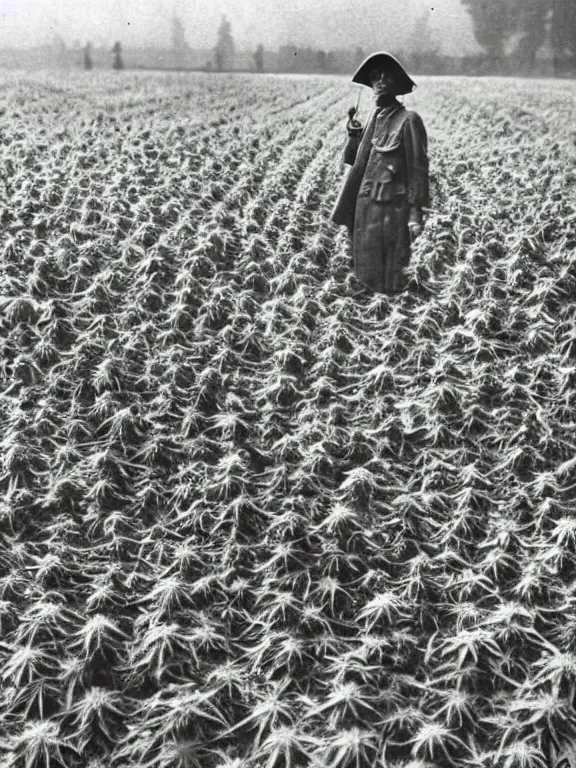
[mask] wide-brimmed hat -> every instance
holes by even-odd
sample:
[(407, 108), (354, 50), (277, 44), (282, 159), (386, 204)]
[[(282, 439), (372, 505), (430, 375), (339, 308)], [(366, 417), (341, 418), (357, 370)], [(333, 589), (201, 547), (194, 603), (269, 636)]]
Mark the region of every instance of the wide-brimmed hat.
[(409, 76), (398, 60), (394, 56), (387, 52), (383, 51), (379, 51), (367, 57), (360, 65), (352, 77), (353, 82), (372, 87), (369, 76), (370, 70), (377, 65), (383, 65), (394, 73), (397, 83), (396, 95), (400, 95), (410, 93), (417, 86)]

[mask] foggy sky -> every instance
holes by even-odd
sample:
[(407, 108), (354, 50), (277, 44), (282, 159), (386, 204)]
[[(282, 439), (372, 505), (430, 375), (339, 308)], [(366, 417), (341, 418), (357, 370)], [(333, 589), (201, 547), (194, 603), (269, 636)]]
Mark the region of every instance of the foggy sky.
[(476, 50), (468, 15), (461, 7), (459, 0), (321, 0), (0, 0), (0, 47), (16, 47), (50, 42), (59, 34), (67, 43), (92, 41), (97, 46), (118, 39), (126, 46), (148, 45), (169, 46), (171, 18), (177, 12), (185, 25), (187, 42), (194, 48), (211, 48), (215, 44), (222, 13), (230, 20), (237, 49), (252, 49), (260, 43), (271, 49), (290, 43), (327, 49), (363, 47), (366, 51), (384, 49), (411, 49), (415, 43), (410, 34), (414, 19), (424, 13), (429, 15), (429, 32), (445, 53), (461, 53)]

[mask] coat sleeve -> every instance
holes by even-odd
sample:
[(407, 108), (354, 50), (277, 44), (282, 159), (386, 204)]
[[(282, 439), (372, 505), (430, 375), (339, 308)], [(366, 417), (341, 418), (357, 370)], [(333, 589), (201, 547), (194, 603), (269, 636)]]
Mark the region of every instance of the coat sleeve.
[(430, 205), (429, 178), (428, 140), (423, 121), (417, 113), (411, 112), (404, 125), (404, 140), (407, 168), (407, 192), (409, 205), (420, 209)]
[(348, 130), (348, 139), (343, 153), (344, 159), (344, 163), (350, 165), (354, 164), (360, 143), (365, 130), (364, 128), (360, 128), (354, 131)]

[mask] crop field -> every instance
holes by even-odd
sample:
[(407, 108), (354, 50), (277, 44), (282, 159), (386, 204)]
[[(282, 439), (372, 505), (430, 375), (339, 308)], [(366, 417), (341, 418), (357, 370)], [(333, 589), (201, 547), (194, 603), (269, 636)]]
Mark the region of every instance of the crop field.
[[(390, 298), (369, 293), (355, 280), (346, 232), (327, 221), (343, 176), (346, 111), (357, 95), (345, 77), (97, 73), (0, 74), (0, 768), (575, 768), (576, 756), (576, 83), (552, 81), (415, 77), (420, 87), (404, 101), (424, 118), (429, 137), (433, 208), (413, 249), (408, 292)], [(372, 98), (367, 90), (360, 111), (365, 121)]]

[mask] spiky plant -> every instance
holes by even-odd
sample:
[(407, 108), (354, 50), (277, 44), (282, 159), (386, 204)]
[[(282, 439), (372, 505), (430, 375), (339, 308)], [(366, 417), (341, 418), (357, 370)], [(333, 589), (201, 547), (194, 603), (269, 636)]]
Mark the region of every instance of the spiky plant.
[(31, 768), (39, 763), (49, 766), (65, 763), (73, 749), (70, 743), (60, 735), (58, 724), (50, 720), (29, 720), (19, 732), (9, 737), (6, 745), (15, 762), (19, 762), (26, 768)]
[(250, 726), (250, 730), (257, 727), (257, 731), (253, 742), (255, 748), (259, 747), (264, 733), (280, 727), (293, 725), (294, 715), (295, 696), (287, 693), (288, 681), (270, 681), (267, 685), (267, 690), (255, 704), (250, 715), (244, 718), (236, 724), (221, 732), (221, 736), (225, 738), (248, 725)]
[(341, 731), (330, 743), (329, 747), (324, 746), (320, 751), (318, 756), (322, 758), (322, 764), (331, 768), (337, 768), (341, 766), (355, 766), (359, 768), (363, 765), (373, 764), (377, 757), (379, 749), (374, 733), (370, 730), (357, 727), (353, 727)]
[[(469, 748), (467, 744), (447, 727), (432, 721), (427, 722), (425, 721), (410, 740), (411, 748), (411, 753), (414, 757), (418, 757), (419, 753), (428, 755), (433, 759), (444, 759), (449, 762), (453, 759), (454, 751), (461, 748), (464, 754), (468, 754)], [(438, 757), (441, 753), (444, 757)]]
[(68, 708), (67, 717), (68, 722), (81, 749), (85, 749), (97, 733), (99, 738), (105, 737), (110, 746), (118, 736), (122, 722), (126, 719), (128, 712), (127, 702), (120, 693), (97, 686), (93, 686), (88, 690)]
[(322, 740), (318, 738), (305, 733), (295, 726), (285, 725), (272, 729), (255, 754), (255, 760), (260, 761), (268, 768), (273, 768), (280, 765), (290, 768), (300, 764), (303, 759), (310, 759), (312, 750), (322, 744)]

